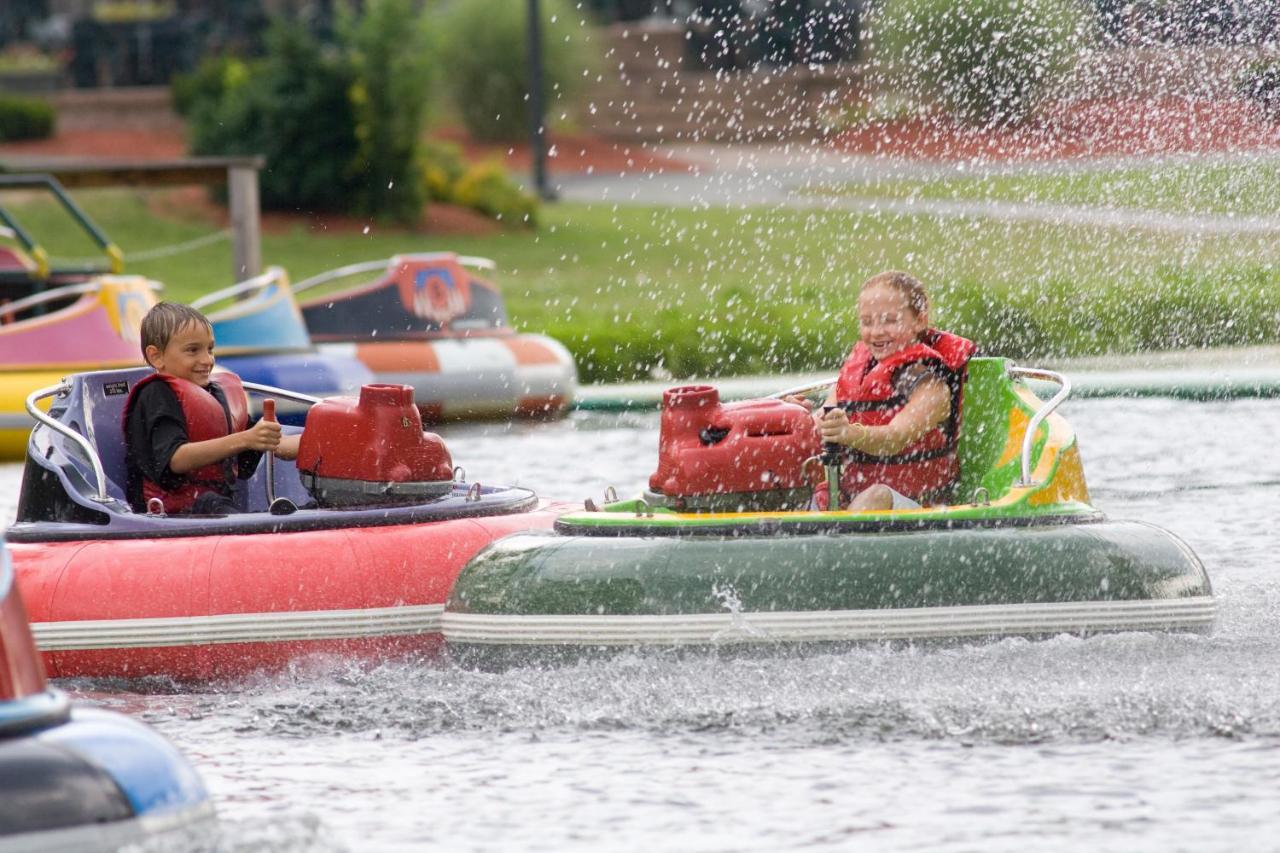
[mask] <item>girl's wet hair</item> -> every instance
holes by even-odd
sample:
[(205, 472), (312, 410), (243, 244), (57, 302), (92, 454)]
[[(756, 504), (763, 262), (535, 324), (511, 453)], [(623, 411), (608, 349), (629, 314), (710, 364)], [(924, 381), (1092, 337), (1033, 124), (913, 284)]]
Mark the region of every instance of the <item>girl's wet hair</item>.
[(874, 286), (888, 286), (900, 292), (906, 299), (909, 306), (918, 317), (926, 314), (929, 307), (929, 299), (923, 284), (913, 276), (905, 272), (897, 271), (886, 271), (877, 274), (866, 280), (861, 287), (862, 292)]
[(145, 361), (148, 346), (154, 346), (163, 351), (174, 335), (187, 326), (193, 324), (212, 331), (211, 323), (201, 312), (190, 306), (162, 301), (153, 306), (144, 317), (141, 323), (141, 347)]

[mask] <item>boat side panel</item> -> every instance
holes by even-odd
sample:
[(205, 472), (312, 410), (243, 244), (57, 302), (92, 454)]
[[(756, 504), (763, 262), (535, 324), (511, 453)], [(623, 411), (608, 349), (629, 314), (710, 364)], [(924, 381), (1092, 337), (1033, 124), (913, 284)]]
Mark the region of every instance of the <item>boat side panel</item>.
[(566, 505), (547, 503), (530, 512), (423, 524), (249, 536), (200, 537), (65, 544), (19, 544), (15, 558), (38, 583), (50, 584), (75, 553), (85, 552), (69, 569), (58, 596), (59, 608), (50, 607), (36, 619), (36, 633), (57, 649), (44, 657), (60, 676), (117, 677), (167, 676), (188, 682), (238, 677), (257, 670), (277, 669), (303, 659), (336, 657), (378, 660), (408, 654), (434, 654), (440, 646), (439, 617), (451, 585), (463, 565), (494, 538), (518, 531), (547, 530)]
[[(135, 540), (119, 542), (92, 542), (76, 554), (63, 573), (50, 614), (49, 622), (73, 622), (85, 620), (123, 620), (135, 617), (142, 611), (157, 617), (185, 617), (208, 612), (210, 566), (216, 540), (206, 539), (177, 540)], [(60, 675), (79, 673), (74, 652), (53, 652), (50, 657), (55, 671)], [(198, 673), (204, 671), (200, 656), (191, 649), (183, 649), (184, 667)]]
[(831, 536), (718, 539), (618, 539), (534, 536), (514, 537), (496, 544), (470, 564), (459, 578), (447, 609), (470, 613), (667, 615), (697, 613), (856, 610), (1085, 601), (1117, 601), (1210, 595), (1204, 567), (1179, 540), (1159, 528), (1139, 523), (1106, 522), (1097, 524)]

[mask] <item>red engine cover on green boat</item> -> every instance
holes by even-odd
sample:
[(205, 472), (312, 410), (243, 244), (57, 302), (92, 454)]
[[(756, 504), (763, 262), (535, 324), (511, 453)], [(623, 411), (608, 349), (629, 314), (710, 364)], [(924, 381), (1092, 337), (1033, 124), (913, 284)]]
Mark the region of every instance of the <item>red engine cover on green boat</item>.
[(820, 442), (812, 417), (803, 407), (772, 398), (721, 404), (718, 392), (713, 386), (682, 386), (664, 392), (660, 431), (658, 469), (650, 478), (650, 489), (669, 497), (723, 494), (741, 494), (781, 489), (806, 488), (807, 482), (802, 468), (806, 459), (820, 453)]

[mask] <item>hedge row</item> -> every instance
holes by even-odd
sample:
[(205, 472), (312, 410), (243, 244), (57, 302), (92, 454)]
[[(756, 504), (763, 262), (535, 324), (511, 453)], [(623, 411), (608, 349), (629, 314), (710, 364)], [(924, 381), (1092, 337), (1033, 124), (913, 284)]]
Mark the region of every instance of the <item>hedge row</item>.
[[(1256, 345), (1280, 341), (1280, 290), (1273, 285), (1274, 274), (1259, 267), (1240, 270), (1224, 278), (1169, 271), (1155, 288), (1139, 293), (1112, 291), (1084, 294), (1064, 283), (1049, 296), (996, 295), (978, 281), (960, 281), (935, 293), (934, 322), (977, 341), (985, 353), (1023, 360), (1198, 347)], [(748, 315), (728, 318), (722, 310), (690, 316), (669, 308), (621, 322), (612, 316), (580, 315), (546, 326), (546, 331), (566, 344), (575, 357), (584, 383), (832, 370), (837, 368), (858, 336), (855, 318), (790, 305), (757, 309)]]

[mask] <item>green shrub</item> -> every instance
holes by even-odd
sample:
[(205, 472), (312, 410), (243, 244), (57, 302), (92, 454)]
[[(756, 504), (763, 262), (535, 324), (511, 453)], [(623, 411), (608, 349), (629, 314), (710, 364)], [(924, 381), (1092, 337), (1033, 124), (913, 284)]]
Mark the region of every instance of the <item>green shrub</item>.
[(175, 76), (169, 88), (174, 109), (180, 115), (189, 118), (195, 110), (211, 103), (217, 103), (227, 90), (243, 83), (248, 77), (248, 66), (241, 58), (229, 56), (209, 56), (203, 59), (193, 71)]
[(477, 210), (509, 224), (535, 226), (538, 204), (535, 197), (521, 189), (498, 164), (480, 164), (468, 168), (459, 178), (454, 186), (450, 202)]
[(1255, 102), (1269, 118), (1280, 118), (1280, 61), (1271, 60), (1252, 62), (1236, 80), (1236, 91), (1241, 95)]
[(264, 154), (267, 163), (260, 176), (261, 202), (266, 209), (348, 211), (355, 192), (350, 168), (359, 147), (354, 131), (356, 122), (349, 94), (355, 78), (346, 59), (323, 50), (318, 41), (301, 25), (276, 20), (266, 37), (267, 55), (245, 66), (247, 73), (224, 75), (221, 88), (209, 87), (189, 106), (189, 130), (195, 155)]
[(422, 143), (421, 153), (423, 164), (423, 179), (427, 197), (432, 201), (454, 203), (456, 185), (466, 172), (468, 167), (461, 148), (455, 144), (433, 140)]
[(1071, 0), (889, 0), (872, 18), (869, 35), (894, 87), (918, 97), (934, 98), (965, 122), (996, 126), (1021, 122), (1036, 108), (1048, 86), (1067, 68), (1087, 37), (1088, 21), (1080, 4)]
[(0, 98), (0, 141), (10, 141), (47, 138), (53, 135), (56, 123), (56, 113), (52, 106), (43, 100), (19, 97), (6, 96)]
[(343, 42), (347, 44), (355, 78), (350, 94), (356, 120), (355, 133), (359, 146), (351, 167), (355, 193), (352, 200), (356, 213), (385, 216), (404, 222), (416, 222), (426, 199), (419, 145), (427, 114), (427, 93), (431, 90), (434, 72), (425, 16), (417, 15), (408, 0), (382, 0), (367, 3), (360, 18), (343, 18)]
[[(471, 136), (484, 140), (519, 140), (529, 134), (528, 94), (530, 90), (526, 28), (526, 5), (525, 0), (458, 0), (442, 17), (438, 43), (450, 96)], [(571, 97), (588, 64), (586, 43), (581, 34), (580, 19), (572, 6), (563, 0), (542, 0), (543, 17), (544, 100), (550, 113), (554, 97)]]
[(427, 199), (466, 205), (507, 222), (534, 224), (538, 204), (495, 165), (468, 169), (456, 147), (422, 143), (428, 94), (435, 73), (425, 17), (415, 14), (410, 0), (369, 0), (362, 14), (344, 13), (339, 22), (336, 47), (326, 47), (304, 26), (276, 20), (266, 35), (266, 56), (257, 60), (210, 60), (175, 86), (175, 106), (187, 116), (193, 153), (210, 155), (263, 154), (267, 162), (260, 178), (262, 207), (269, 209), (335, 211), (417, 224)]

